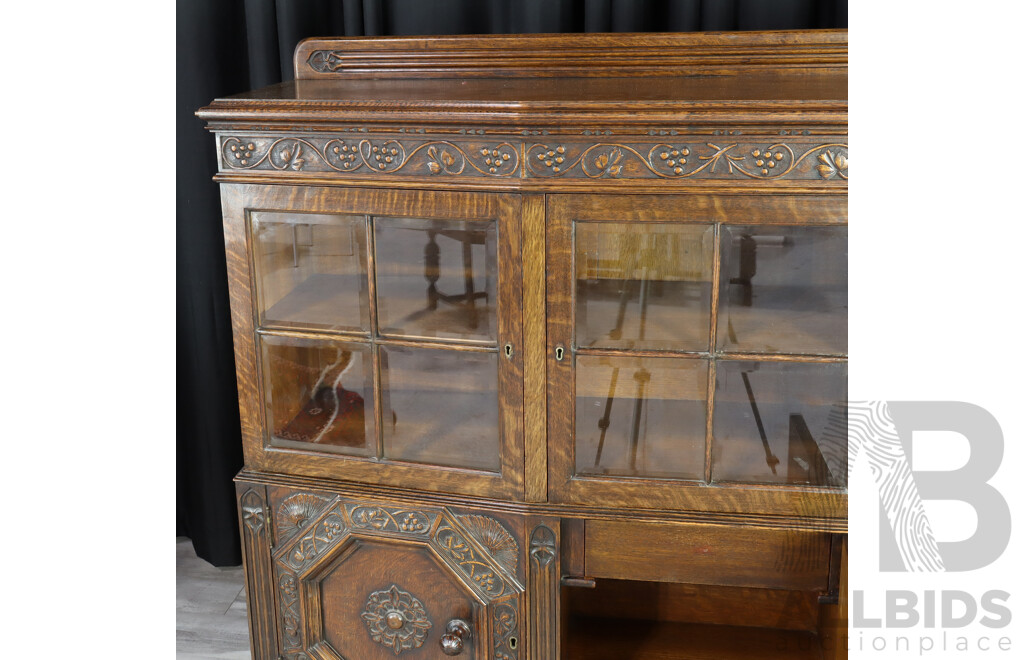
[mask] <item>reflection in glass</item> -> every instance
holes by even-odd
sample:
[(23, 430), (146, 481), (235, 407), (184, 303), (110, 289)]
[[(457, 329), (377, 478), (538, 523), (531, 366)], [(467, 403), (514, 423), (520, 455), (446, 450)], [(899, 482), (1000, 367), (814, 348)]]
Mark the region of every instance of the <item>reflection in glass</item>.
[(499, 471), (499, 438), (497, 353), (491, 352), (475, 352), (441, 349), (380, 346), (382, 390), (384, 457), (393, 460)]
[(257, 212), (252, 214), (252, 232), (257, 296), (261, 325), (271, 325), (369, 332), (369, 323), (365, 217), (359, 216), (321, 215), (286, 213)]
[(437, 337), (496, 341), (497, 234), (494, 222), (397, 218), (374, 218), (376, 287), (378, 303), (378, 319), (382, 334), (410, 337)]
[(847, 388), (847, 366), (846, 362), (822, 363), (723, 361), (717, 365), (713, 431), (713, 480), (767, 483), (805, 484), (842, 488), (846, 488), (847, 442), (846, 416)]
[(576, 474), (583, 474), (694, 479), (703, 479), (705, 457), (707, 372), (708, 361), (700, 359), (609, 357), (577, 356), (576, 411), (575, 429), (576, 445)]
[(577, 222), (575, 226), (576, 308), (576, 346), (639, 349), (709, 350), (711, 285), (713, 266), (713, 227), (709, 225)]
[(272, 445), (297, 447), (364, 456), (377, 455), (373, 418), (373, 391), (369, 346), (359, 343), (290, 338), (264, 335), (260, 339), (262, 347), (266, 414)]
[(847, 349), (847, 230), (845, 226), (825, 227), (761, 226), (723, 226), (721, 239), (722, 253), (719, 323), (717, 334), (719, 348), (725, 351), (820, 354), (845, 354)]

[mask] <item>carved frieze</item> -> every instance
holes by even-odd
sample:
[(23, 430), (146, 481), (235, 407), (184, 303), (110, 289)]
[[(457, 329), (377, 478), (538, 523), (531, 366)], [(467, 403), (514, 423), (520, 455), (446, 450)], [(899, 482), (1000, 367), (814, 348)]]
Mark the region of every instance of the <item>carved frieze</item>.
[[(831, 181), (848, 179), (848, 146), (842, 142), (830, 142), (806, 136), (785, 137), (780, 141), (759, 140), (755, 137), (724, 134), (708, 141), (697, 136), (679, 136), (679, 142), (643, 142), (627, 138), (622, 140), (537, 142), (521, 139), (510, 141), (454, 138), (433, 140), (409, 136), (412, 130), (394, 137), (353, 136), (345, 134), (324, 137), (272, 135), (221, 137), (222, 162), (226, 171), (285, 171), (382, 177), (392, 175), (432, 177), (458, 177), (536, 179), (556, 178), (609, 179), (698, 179)], [(608, 135), (610, 131), (592, 130), (593, 136)], [(461, 129), (461, 135), (473, 135), (475, 131)]]
[(519, 147), (507, 142), (428, 140), (403, 137), (399, 139), (350, 137), (230, 136), (221, 139), (221, 150), (225, 168), (233, 170), (267, 170), (305, 172), (326, 172), (389, 175), (401, 172), (408, 175), (510, 177), (519, 169)]
[[(718, 179), (814, 179), (823, 180), (835, 177), (847, 179), (847, 145), (838, 143), (817, 144), (776, 142), (768, 144), (751, 142), (730, 141), (715, 143), (660, 143), (654, 144), (605, 142), (590, 144), (555, 143), (531, 144), (526, 148), (526, 177), (646, 178), (681, 179), (691, 178)], [(833, 167), (829, 172), (822, 169), (825, 157)]]

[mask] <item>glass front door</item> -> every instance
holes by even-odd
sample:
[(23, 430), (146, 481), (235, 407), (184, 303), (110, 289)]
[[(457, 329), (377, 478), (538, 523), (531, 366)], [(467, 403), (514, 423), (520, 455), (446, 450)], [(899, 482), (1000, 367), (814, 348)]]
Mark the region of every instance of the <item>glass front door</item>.
[(787, 507), (778, 485), (793, 493), (808, 489), (828, 495), (846, 491), (847, 247), (845, 223), (797, 214), (767, 198), (728, 214), (721, 209), (687, 208), (687, 201), (671, 196), (643, 204), (625, 197), (604, 198), (602, 203), (566, 195), (549, 205), (548, 240), (549, 256), (548, 293), (560, 318), (549, 319), (549, 407), (570, 406), (572, 415), (549, 409), (549, 436), (564, 445), (550, 465), (551, 491), (559, 501), (621, 503), (670, 508), (716, 508), (729, 498), (752, 502), (754, 507)]
[(515, 203), (495, 196), (448, 193), (325, 191), (296, 203), (297, 194), (276, 196), (269, 186), (244, 202), (256, 314), (253, 323), (254, 348), (261, 376), (255, 394), (263, 422), (259, 450), (263, 460), (287, 469), (298, 461), (309, 469), (317, 466), (332, 476), (459, 492), (505, 495), (522, 491), (522, 379), (518, 346), (521, 309), (518, 222)]

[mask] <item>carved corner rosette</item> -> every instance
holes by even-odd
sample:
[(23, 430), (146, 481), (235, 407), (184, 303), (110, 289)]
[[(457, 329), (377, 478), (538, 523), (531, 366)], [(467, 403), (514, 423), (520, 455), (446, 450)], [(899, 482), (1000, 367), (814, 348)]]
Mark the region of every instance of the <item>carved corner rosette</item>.
[(421, 647), (433, 625), (425, 608), (421, 601), (410, 593), (393, 584), (389, 588), (371, 593), (368, 598), (361, 616), (367, 626), (370, 636), (374, 641), (392, 649), (397, 656), (404, 651)]

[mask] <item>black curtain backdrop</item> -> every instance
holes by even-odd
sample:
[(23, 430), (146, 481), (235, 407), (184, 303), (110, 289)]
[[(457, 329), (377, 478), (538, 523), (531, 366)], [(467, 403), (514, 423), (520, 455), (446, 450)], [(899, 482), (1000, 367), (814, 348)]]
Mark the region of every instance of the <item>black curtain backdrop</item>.
[(178, 0), (177, 20), (177, 534), (191, 537), (197, 554), (218, 567), (241, 563), (232, 478), (242, 466), (242, 456), (218, 187), (212, 182), (216, 161), (214, 141), (193, 113), (212, 99), (292, 79), (291, 57), (298, 40), (313, 36), (406, 35), (565, 32), (666, 32), (825, 28), (846, 28), (848, 0)]

